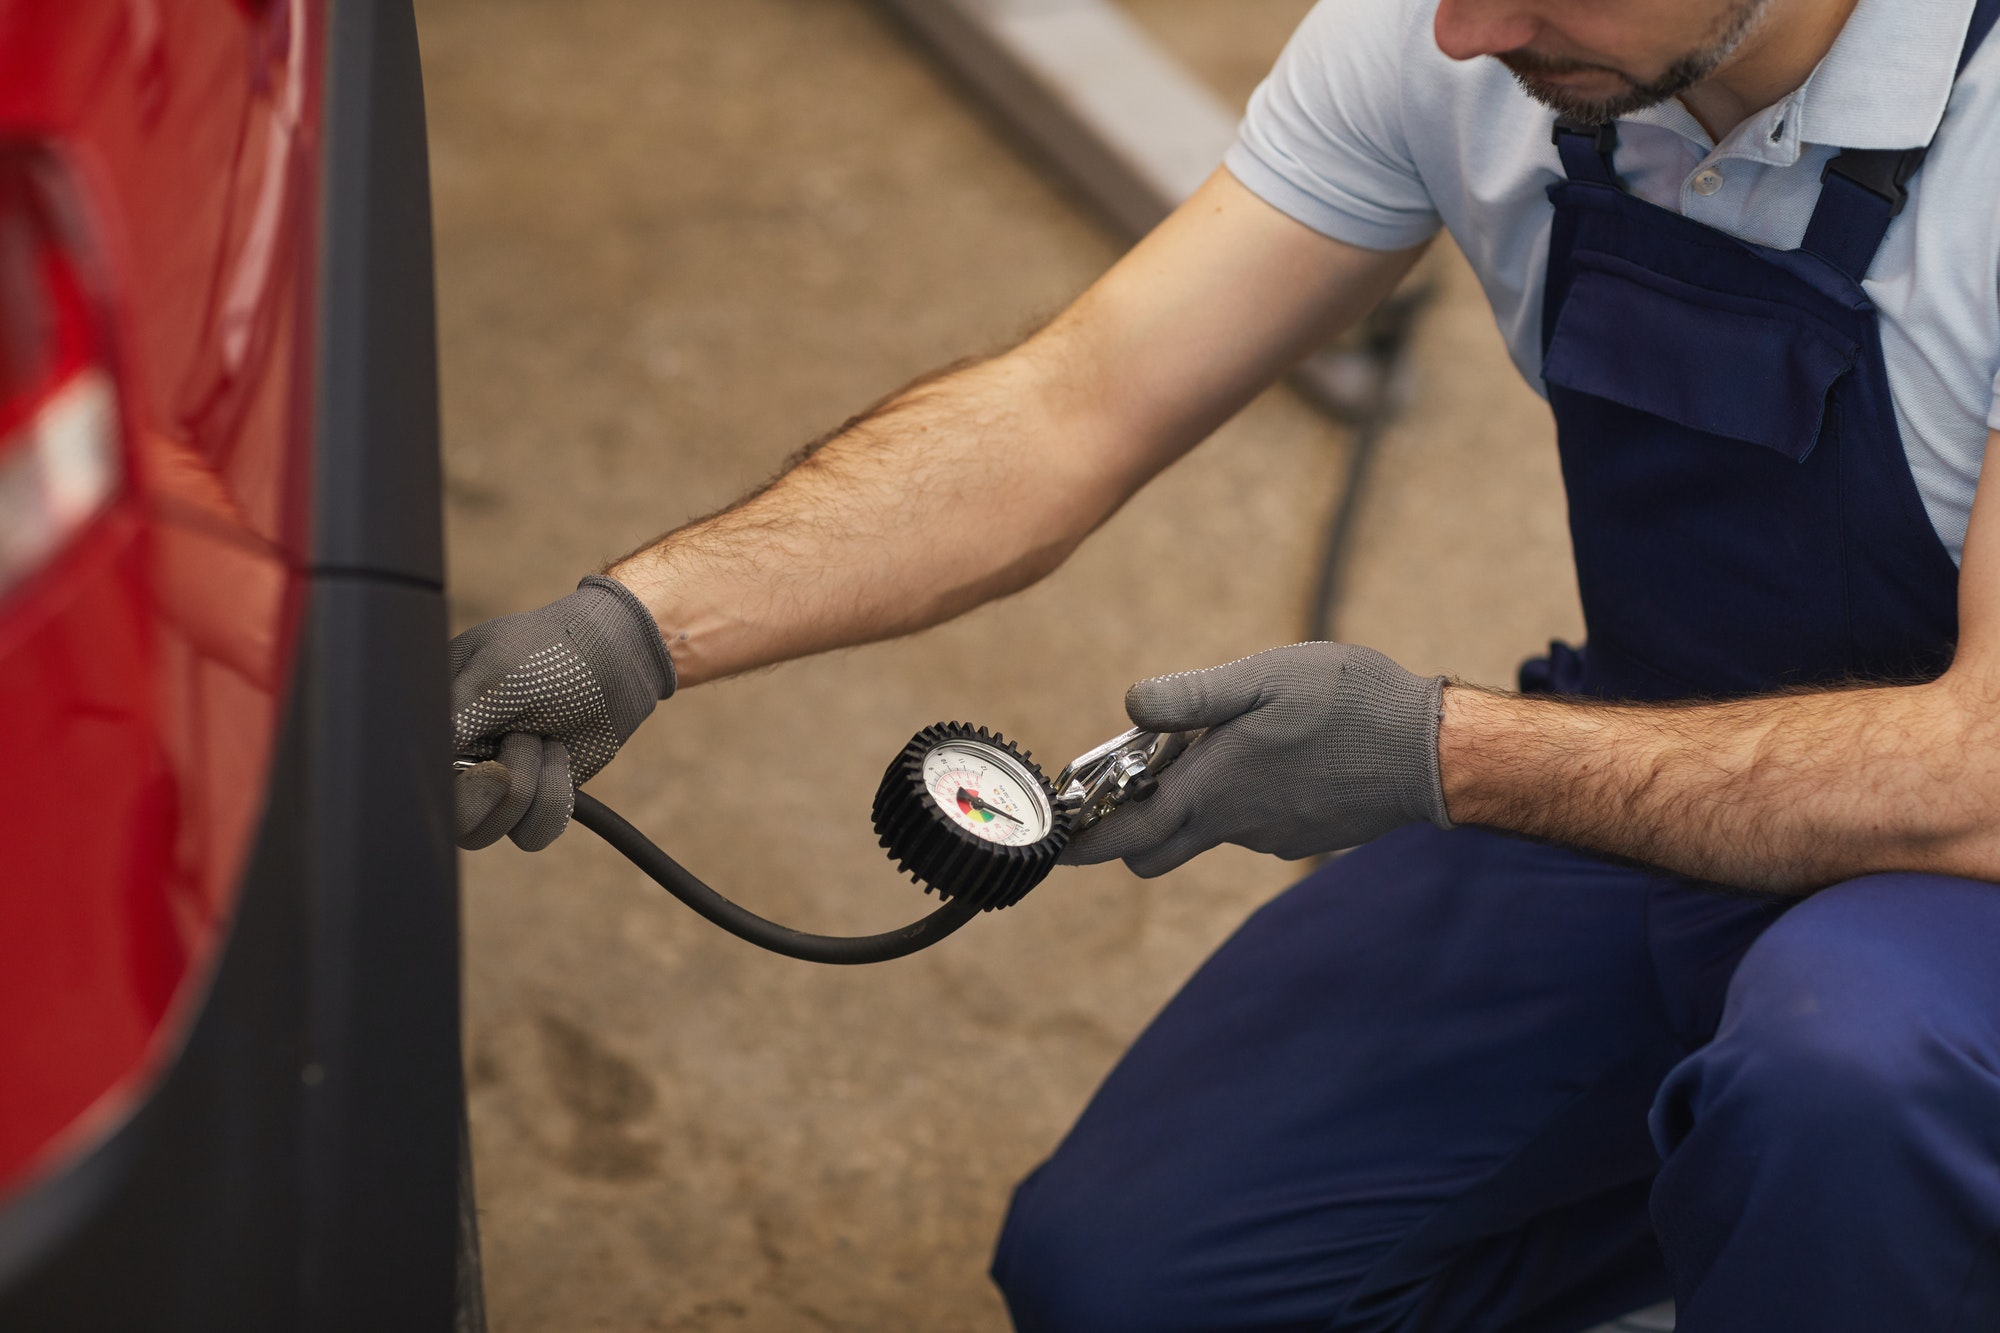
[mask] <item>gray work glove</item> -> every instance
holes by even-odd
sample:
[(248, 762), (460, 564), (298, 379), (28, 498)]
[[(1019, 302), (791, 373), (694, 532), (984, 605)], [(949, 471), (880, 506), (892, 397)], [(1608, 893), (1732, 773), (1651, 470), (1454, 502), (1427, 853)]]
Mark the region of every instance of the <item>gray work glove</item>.
[(1443, 677), (1417, 677), (1374, 649), (1315, 641), (1277, 648), (1221, 666), (1140, 681), (1126, 693), (1126, 707), (1134, 724), (1161, 733), (1209, 728), (1162, 776), (1151, 799), (1123, 806), (1070, 841), (1061, 858), (1068, 864), (1092, 864), (1122, 857), (1140, 877), (1155, 877), (1224, 842), (1293, 859), (1353, 846), (1420, 819), (1449, 828), (1439, 773), (1438, 737)]
[(458, 773), (455, 782), (457, 845), (468, 850), (487, 846), (506, 833), (522, 850), (541, 850), (565, 829), (574, 808), (574, 790), (605, 766), (659, 701), (671, 695), (677, 682), (673, 665), (652, 614), (628, 588), (605, 576), (583, 578), (577, 591), (537, 611), (489, 620), (458, 635), (450, 644), (455, 754), (488, 760)]

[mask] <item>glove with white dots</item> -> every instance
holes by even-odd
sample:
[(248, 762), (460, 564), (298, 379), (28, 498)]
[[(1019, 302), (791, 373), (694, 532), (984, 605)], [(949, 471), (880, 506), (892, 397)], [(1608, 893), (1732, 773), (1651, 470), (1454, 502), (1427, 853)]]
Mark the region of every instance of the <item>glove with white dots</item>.
[(653, 616), (630, 590), (612, 578), (594, 574), (582, 580), (577, 591), (537, 611), (488, 620), (455, 637), (450, 646), (455, 754), (484, 761), (457, 773), (455, 791), (457, 842), (464, 849), (484, 848), (505, 834), (524, 850), (542, 850), (566, 828), (574, 808), (574, 790), (606, 765), (659, 701), (672, 695), (676, 681), (673, 664)]

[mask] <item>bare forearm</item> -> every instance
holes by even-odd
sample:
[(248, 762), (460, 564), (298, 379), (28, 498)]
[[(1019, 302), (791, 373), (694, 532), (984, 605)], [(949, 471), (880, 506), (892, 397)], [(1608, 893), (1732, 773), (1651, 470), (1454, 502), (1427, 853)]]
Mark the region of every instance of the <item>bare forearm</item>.
[(2000, 879), (2000, 764), (2000, 703), (1963, 679), (1949, 676), (1929, 685), (1842, 690), (1692, 706), (1601, 705), (1452, 687), (1446, 691), (1439, 759), (1451, 818), (1611, 853), (1723, 883), (1798, 895), (1857, 874), (1901, 868)]
[(809, 452), (774, 483), (729, 509), (670, 534), (608, 570), (638, 593), (660, 621), (684, 685), (802, 655), (917, 630), (1025, 586), (1052, 569), (1137, 488), (1217, 427), (1316, 341), (1345, 326), (1389, 291), (1422, 251), (1368, 252), (1312, 233), (1220, 172), (1045, 330), (1007, 355), (911, 388)]
[(617, 563), (608, 571), (634, 589), (658, 619), (684, 685), (807, 654), (912, 632), (1024, 587), (1051, 570), (1124, 499), (1131, 485), (1106, 457), (1118, 443), (1094, 437), (1092, 415), (1061, 400), (1038, 360), (1053, 351), (1030, 346), (906, 389), (801, 456), (771, 484), (720, 513), (687, 525)]

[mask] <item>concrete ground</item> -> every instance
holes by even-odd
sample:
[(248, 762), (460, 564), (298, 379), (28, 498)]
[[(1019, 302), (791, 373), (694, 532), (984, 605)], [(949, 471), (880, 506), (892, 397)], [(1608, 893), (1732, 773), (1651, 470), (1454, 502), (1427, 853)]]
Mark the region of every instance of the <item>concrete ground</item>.
[[(459, 625), (549, 601), (601, 562), (737, 495), (804, 440), (928, 366), (1011, 341), (1083, 288), (1121, 249), (866, 0), (420, 0), (437, 214), (453, 605)], [(497, 1331), (1005, 1328), (983, 1266), (1013, 1182), (1049, 1150), (1127, 1041), (1246, 912), (1292, 879), (1294, 867), (1228, 848), (1150, 883), (1115, 866), (1062, 871), (1024, 903), (911, 960), (850, 972), (763, 955), (700, 922), (584, 832), (535, 857), (503, 846), (465, 858), (468, 1060), (492, 1320)], [(667, 704), (592, 788), (710, 880), (759, 910), (810, 929), (861, 932), (894, 926), (930, 905), (886, 865), (869, 832), (868, 803), (881, 768), (914, 729), (947, 717), (994, 725), (1055, 763), (1121, 728), (1120, 693), (1137, 676), (1219, 662), (1300, 636), (1320, 529), (1335, 500), (1346, 436), (1281, 388), (1266, 395), (1122, 513), (1045, 585), (932, 633), (687, 692)], [(1520, 656), (1579, 626), (1547, 413), (1511, 372), (1474, 284), (1454, 254), (1434, 256), (1444, 295), (1420, 333), (1418, 397), (1388, 442), (1362, 522), (1341, 632), (1421, 668), (1503, 682)], [(1136, 14), (1231, 99), (1246, 95), (1308, 0), (1134, 0)]]

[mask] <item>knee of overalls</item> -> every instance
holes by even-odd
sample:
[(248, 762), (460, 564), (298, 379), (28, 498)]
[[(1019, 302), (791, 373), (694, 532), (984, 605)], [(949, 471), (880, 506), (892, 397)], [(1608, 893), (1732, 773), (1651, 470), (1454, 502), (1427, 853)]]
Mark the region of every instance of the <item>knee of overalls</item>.
[(1843, 1192), (1861, 1187), (1856, 1173), (1905, 1171), (1924, 1158), (1948, 1151), (1961, 1125), (1990, 1124), (2000, 1105), (2000, 968), (1993, 963), (2000, 940), (2000, 885), (1931, 875), (1881, 874), (1846, 882), (1818, 892), (1786, 913), (1751, 946), (1734, 974), (1717, 1036), (1674, 1069), (1660, 1090), (1651, 1119), (1656, 1144), (1669, 1163), (1694, 1137), (1725, 1138), (1742, 1159), (1769, 1170), (1786, 1161), (1837, 1166)]
[(1002, 1292), (1017, 1333), (1112, 1333), (1169, 1330), (1185, 1327), (1186, 1294), (1174, 1291), (1175, 1274), (1188, 1272), (1190, 1256), (1164, 1254), (1159, 1240), (1134, 1228), (1130, 1217), (1114, 1219), (1092, 1202), (1101, 1196), (1097, 1190), (1077, 1188), (1063, 1175), (1043, 1167), (1024, 1180), (1015, 1193), (992, 1262), (991, 1277)]

